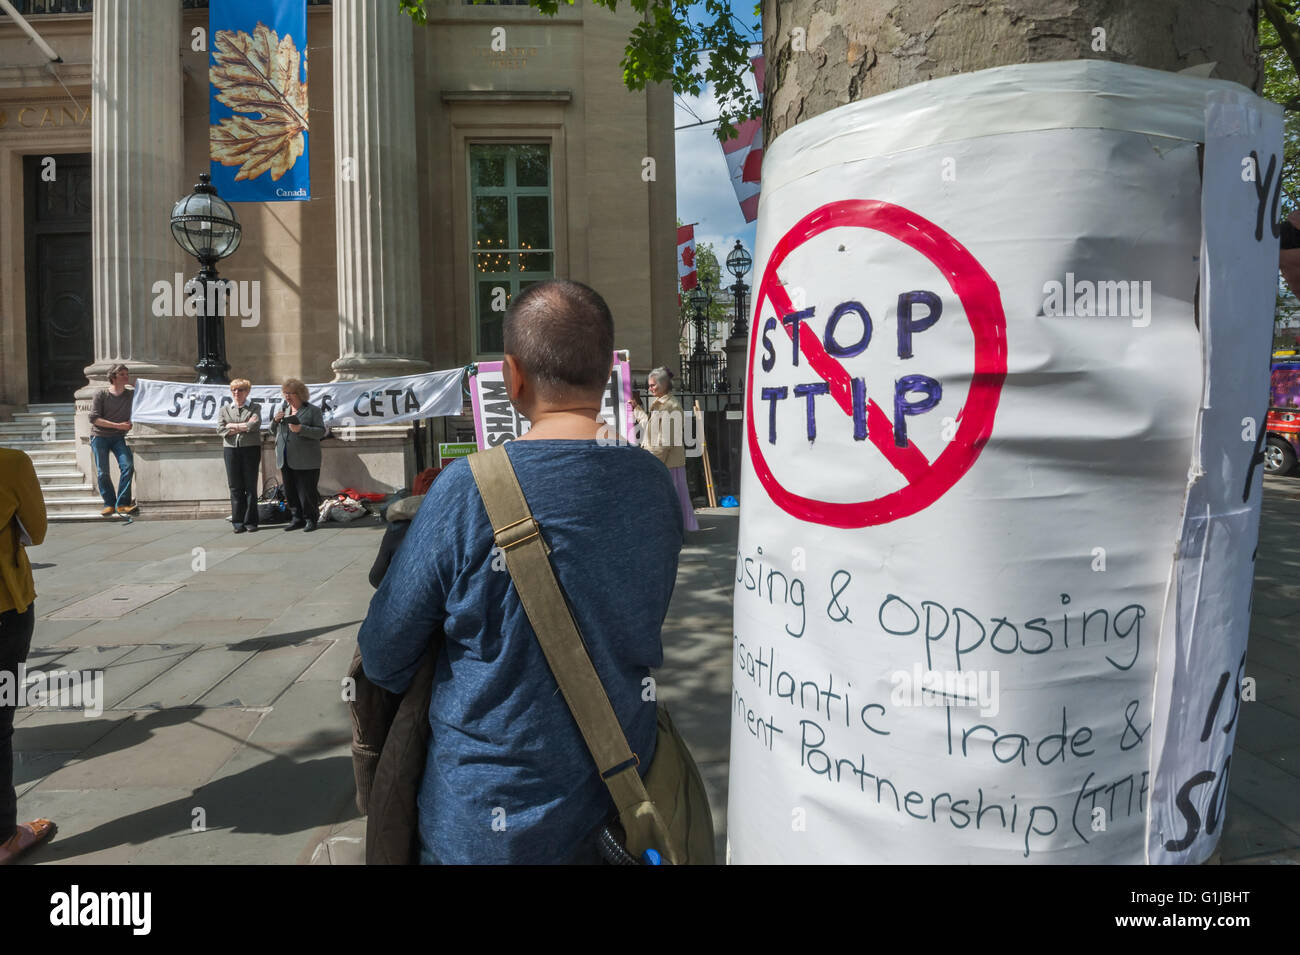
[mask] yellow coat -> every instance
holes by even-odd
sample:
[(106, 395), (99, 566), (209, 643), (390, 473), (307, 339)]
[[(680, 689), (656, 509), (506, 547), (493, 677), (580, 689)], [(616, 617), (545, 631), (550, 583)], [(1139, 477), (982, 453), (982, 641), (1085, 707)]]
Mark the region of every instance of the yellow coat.
[(24, 613), (36, 597), (31, 567), (20, 539), (16, 518), (21, 521), (34, 545), (42, 543), (46, 535), (47, 523), (45, 504), (34, 467), (29, 457), (20, 450), (0, 448), (0, 612), (14, 610)]

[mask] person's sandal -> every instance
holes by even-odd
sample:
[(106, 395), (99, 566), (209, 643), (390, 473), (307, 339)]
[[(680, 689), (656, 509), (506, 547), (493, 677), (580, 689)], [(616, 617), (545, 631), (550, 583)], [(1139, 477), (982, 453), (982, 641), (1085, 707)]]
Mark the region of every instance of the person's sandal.
[(0, 865), (10, 864), (21, 858), (24, 854), (48, 839), (57, 829), (54, 823), (47, 819), (38, 819), (31, 822), (18, 824), (17, 830), (11, 838), (0, 846), (0, 850), (8, 854), (0, 857)]

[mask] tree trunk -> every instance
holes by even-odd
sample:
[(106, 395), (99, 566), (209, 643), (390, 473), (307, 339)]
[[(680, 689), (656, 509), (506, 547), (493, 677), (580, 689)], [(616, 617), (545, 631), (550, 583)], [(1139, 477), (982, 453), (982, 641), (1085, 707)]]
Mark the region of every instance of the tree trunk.
[(837, 106), (938, 77), (1010, 64), (1096, 58), (1173, 71), (1215, 62), (1213, 77), (1235, 81), (1258, 91), (1257, 0), (763, 0), (763, 30), (766, 61), (765, 141), (769, 144), (787, 128)]

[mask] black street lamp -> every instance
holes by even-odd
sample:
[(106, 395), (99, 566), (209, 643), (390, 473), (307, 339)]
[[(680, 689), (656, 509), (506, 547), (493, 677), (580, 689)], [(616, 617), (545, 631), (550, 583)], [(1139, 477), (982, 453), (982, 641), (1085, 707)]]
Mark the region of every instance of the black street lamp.
[(752, 258), (738, 238), (734, 247), (728, 254), (725, 261), (727, 268), (736, 277), (736, 283), (731, 286), (735, 302), (735, 319), (732, 332), (732, 338), (745, 338), (748, 334), (745, 301), (745, 294), (748, 287), (742, 279), (752, 268)]
[(200, 269), (197, 278), (202, 293), (203, 309), (198, 322), (198, 360), (195, 367), (199, 375), (198, 382), (206, 384), (227, 384), (229, 365), (225, 357), (224, 310), (213, 300), (224, 293), (215, 264), (238, 249), (243, 229), (230, 205), (219, 198), (208, 173), (202, 173), (193, 192), (173, 205), (170, 221), (173, 237), (184, 250), (199, 261)]
[(707, 281), (703, 280), (689, 293), (689, 299), (694, 310), (695, 342), (690, 363), (692, 367), (691, 386), (693, 391), (702, 392), (706, 389), (707, 367), (709, 363), (707, 317), (712, 301), (712, 295)]

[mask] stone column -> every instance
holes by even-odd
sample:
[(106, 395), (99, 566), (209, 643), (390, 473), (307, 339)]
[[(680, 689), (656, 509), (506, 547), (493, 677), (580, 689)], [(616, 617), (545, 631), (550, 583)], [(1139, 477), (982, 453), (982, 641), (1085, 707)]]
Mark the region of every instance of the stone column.
[(182, 75), (180, 58), (181, 4), (160, 3), (145, 16), (129, 0), (100, 0), (95, 4), (92, 32), (92, 255), (95, 362), (85, 370), (90, 383), (76, 394), (79, 400), (103, 386), (109, 366), (125, 361), (136, 376), (193, 381), (194, 369), (187, 357), (194, 347), (194, 318), (153, 315), (154, 283), (161, 280), (172, 283), (177, 272), (192, 271), (170, 233), (169, 216), (172, 205), (189, 190), (182, 177)]
[(332, 6), (334, 62), (334, 150), (340, 357), (332, 366), (338, 380), (420, 373), (430, 367), (421, 358), (420, 252), (412, 23), (395, 2), (376, 3), (371, 0), (335, 0)]
[[(120, 0), (97, 0), (92, 21), (91, 113), (92, 133), (92, 286), (95, 361), (84, 370), (89, 382), (76, 392), (77, 467), (94, 483), (87, 416), (94, 393), (106, 385), (108, 368), (121, 361), (129, 365), (132, 375), (167, 380), (193, 381), (194, 318), (153, 315), (154, 282), (174, 282), (176, 273), (187, 271), (183, 253), (170, 236), (170, 208), (188, 189), (182, 178), (182, 136), (181, 3), (159, 3), (142, 16), (137, 3)], [(151, 429), (140, 427), (130, 432), (132, 445)]]

